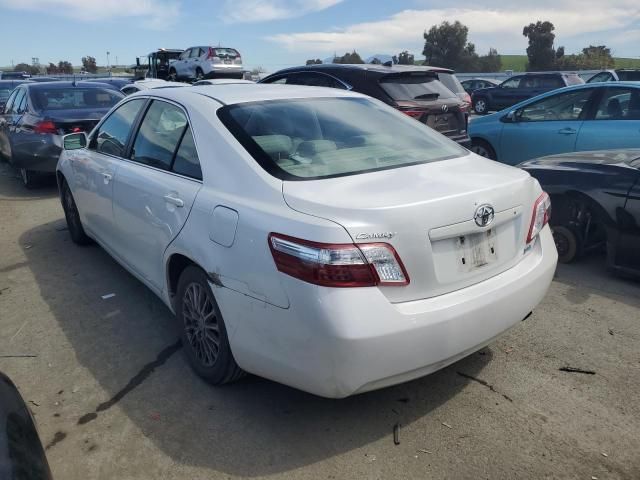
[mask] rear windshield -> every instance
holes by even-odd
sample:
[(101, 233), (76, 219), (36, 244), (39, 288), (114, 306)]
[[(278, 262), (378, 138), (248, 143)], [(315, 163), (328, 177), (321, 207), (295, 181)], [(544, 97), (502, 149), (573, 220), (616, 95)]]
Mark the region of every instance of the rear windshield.
[(574, 85), (581, 84), (585, 83), (583, 79), (579, 76), (576, 74), (572, 74), (570, 75), (565, 75), (565, 80), (566, 78), (567, 85)]
[(380, 85), (391, 98), (398, 101), (413, 100), (425, 100), (441, 98), (452, 98), (456, 95), (436, 78), (435, 74), (423, 73), (411, 73), (409, 74), (396, 74), (384, 76), (380, 80)]
[(234, 49), (230, 48), (214, 48), (215, 54), (217, 56), (223, 58), (234, 58), (240, 55), (238, 51)]
[(618, 71), (617, 74), (620, 81), (640, 81), (640, 71)]
[(314, 99), (263, 101), (226, 106), (219, 110), (220, 119), (242, 145), (267, 172), (282, 180), (303, 180), (327, 178), (401, 167), (446, 159), (465, 155), (469, 152), (428, 127), (377, 101), (363, 98), (316, 98)]
[(454, 74), (448, 73), (444, 73), (438, 72), (438, 77), (441, 82), (451, 91), (455, 93), (465, 93), (464, 88), (460, 82)]
[(124, 96), (118, 92), (110, 89), (72, 87), (68, 88), (36, 89), (31, 91), (31, 97), (36, 110), (51, 110), (84, 109), (109, 108), (116, 104)]

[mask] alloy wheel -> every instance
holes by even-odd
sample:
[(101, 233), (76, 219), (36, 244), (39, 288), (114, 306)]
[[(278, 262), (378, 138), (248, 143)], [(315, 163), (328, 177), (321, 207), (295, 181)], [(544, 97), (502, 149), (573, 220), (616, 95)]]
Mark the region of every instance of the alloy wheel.
[(471, 151), (477, 154), (486, 158), (491, 158), (490, 152), (483, 146), (481, 145), (474, 145), (471, 147)]
[(479, 100), (475, 102), (474, 106), (474, 110), (478, 113), (484, 113), (486, 110), (486, 102), (483, 100)]
[(200, 363), (207, 368), (213, 366), (217, 360), (220, 349), (220, 331), (214, 304), (209, 294), (203, 286), (198, 283), (194, 282), (189, 284), (184, 293), (182, 312), (185, 332), (189, 345)]

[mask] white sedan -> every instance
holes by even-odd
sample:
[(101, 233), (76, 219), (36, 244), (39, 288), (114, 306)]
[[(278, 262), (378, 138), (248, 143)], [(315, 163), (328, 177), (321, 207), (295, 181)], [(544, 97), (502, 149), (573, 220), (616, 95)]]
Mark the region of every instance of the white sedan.
[(545, 295), (554, 274), (558, 255), (548, 226), (549, 198), (526, 172), (479, 157), (418, 122), (376, 100), (356, 93), (331, 89), (277, 85), (228, 85), (146, 90), (123, 99), (87, 137), (82, 133), (67, 135), (57, 169), (58, 184), (71, 238), (80, 245), (95, 240), (132, 274), (154, 291), (179, 318), (185, 352), (197, 374), (214, 384), (228, 383), (249, 372), (322, 396), (343, 397), (411, 380), (429, 374), (478, 350), (527, 317)]

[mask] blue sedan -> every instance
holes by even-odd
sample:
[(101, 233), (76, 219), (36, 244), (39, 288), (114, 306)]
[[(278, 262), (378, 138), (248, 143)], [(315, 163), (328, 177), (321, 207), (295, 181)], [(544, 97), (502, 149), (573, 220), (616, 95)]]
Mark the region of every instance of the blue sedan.
[(568, 152), (628, 148), (640, 148), (640, 82), (608, 82), (567, 87), (538, 96), (486, 117), (476, 118), (469, 125), (469, 135), (472, 140), (472, 151), (483, 156), (511, 165), (516, 165), (523, 161), (543, 156)]

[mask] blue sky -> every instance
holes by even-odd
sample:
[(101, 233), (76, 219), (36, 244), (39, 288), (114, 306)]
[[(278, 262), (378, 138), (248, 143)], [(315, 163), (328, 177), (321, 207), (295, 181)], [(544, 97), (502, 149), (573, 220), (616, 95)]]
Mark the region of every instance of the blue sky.
[(106, 52), (110, 51), (111, 63), (132, 64), (136, 58), (160, 47), (185, 48), (195, 45), (220, 45), (235, 47), (241, 52), (247, 67), (261, 66), (270, 71), (302, 63), (308, 58), (325, 58), (355, 49), (364, 57), (377, 53), (393, 54), (405, 49), (420, 56), (423, 45), (422, 32), (434, 24), (458, 19), (470, 27), (469, 39), (481, 54), (493, 46), (502, 54), (525, 54), (526, 40), (521, 34), (523, 25), (539, 19), (552, 21), (556, 26), (556, 44), (565, 46), (570, 54), (589, 44), (607, 44), (617, 56), (640, 58), (640, 0), (539, 0), (535, 2), (506, 2), (502, 0), (398, 0), (392, 1), (360, 0), (139, 0), (0, 0), (0, 28), (4, 45), (0, 52), (0, 66), (31, 61), (31, 57), (39, 57), (41, 63), (68, 59), (76, 66), (84, 55), (96, 56), (99, 65), (107, 64)]

